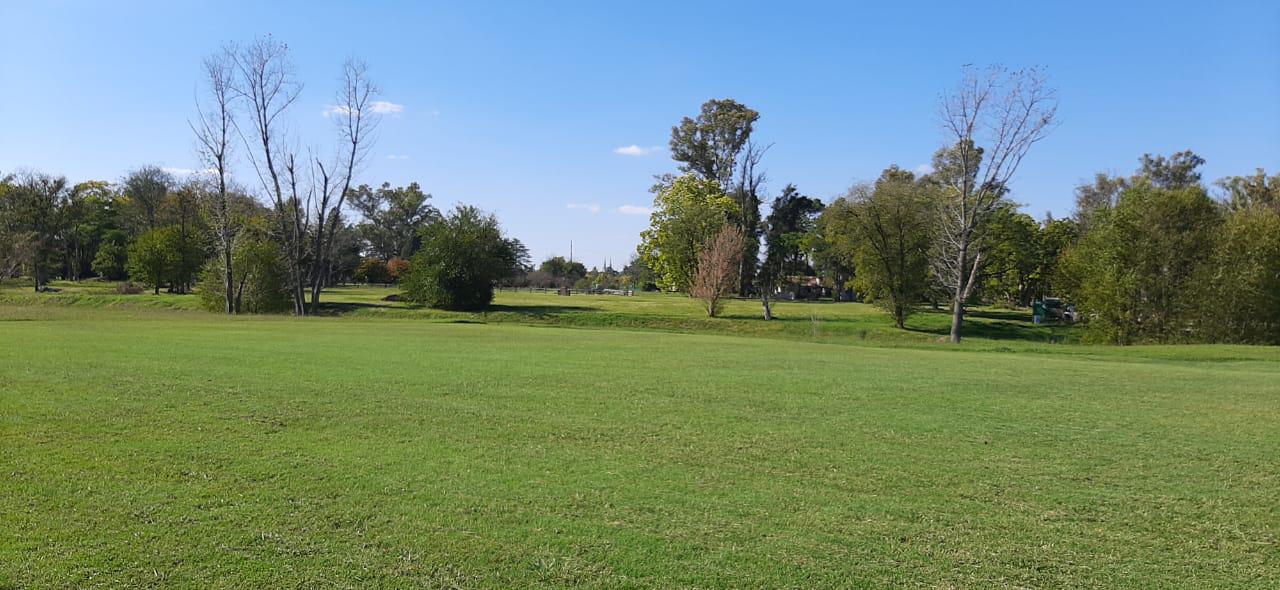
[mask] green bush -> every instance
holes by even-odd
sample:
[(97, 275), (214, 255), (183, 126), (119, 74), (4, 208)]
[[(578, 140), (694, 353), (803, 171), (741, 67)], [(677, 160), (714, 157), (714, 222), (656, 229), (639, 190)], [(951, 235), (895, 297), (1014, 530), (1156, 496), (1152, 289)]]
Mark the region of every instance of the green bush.
[(402, 280), (402, 290), (407, 300), (437, 308), (453, 310), (471, 310), (485, 308), (492, 302), (495, 283), (511, 274), (518, 256), (512, 240), (504, 238), (496, 218), (474, 207), (459, 206), (447, 216), (431, 222), (421, 230), (421, 248), (413, 257), (408, 272)]
[(141, 234), (128, 249), (128, 272), (130, 279), (139, 281), (152, 286), (154, 293), (158, 294), (160, 285), (169, 281), (173, 270), (177, 263), (178, 249), (178, 234), (171, 226), (151, 230)]
[[(232, 268), (235, 293), (235, 309), (237, 313), (279, 313), (291, 308), (292, 302), (288, 288), (288, 276), (279, 247), (276, 243), (263, 235), (247, 235), (240, 238), (233, 254)], [(221, 256), (216, 256), (206, 265), (201, 274), (199, 294), (202, 307), (211, 311), (225, 312), (224, 268)]]

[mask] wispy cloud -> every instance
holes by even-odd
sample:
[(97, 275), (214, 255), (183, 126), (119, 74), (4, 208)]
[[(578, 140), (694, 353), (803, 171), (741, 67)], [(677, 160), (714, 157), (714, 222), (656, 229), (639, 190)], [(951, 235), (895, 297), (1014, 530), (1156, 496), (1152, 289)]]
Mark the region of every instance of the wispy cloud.
[(661, 146), (642, 147), (638, 145), (632, 144), (633, 145), (619, 147), (612, 150), (615, 154), (638, 157), (645, 156), (664, 150)]
[(389, 160), (407, 160), (411, 158), (407, 155), (398, 155), (392, 154), (394, 155), (388, 155), (387, 158)]
[(932, 165), (927, 163), (922, 163), (915, 167), (914, 171), (917, 176), (921, 176), (933, 173), (934, 169)]
[[(385, 114), (398, 115), (404, 112), (405, 108), (404, 105), (386, 101), (375, 101), (369, 106), (369, 111), (376, 114)], [(328, 118), (333, 116), (346, 114), (349, 110), (347, 106), (343, 105), (333, 105), (326, 108), (322, 111), (322, 116)]]
[(568, 209), (572, 209), (585, 210), (593, 214), (599, 213), (601, 207), (595, 203), (571, 203), (566, 204)]
[(329, 106), (322, 111), (322, 116), (326, 118), (336, 115), (340, 115), (344, 114), (348, 112), (348, 108), (344, 106)]
[(376, 101), (372, 103), (371, 109), (373, 113), (384, 114), (401, 114), (404, 110), (404, 105), (385, 101)]
[(215, 174), (216, 170), (210, 168), (198, 170), (178, 167), (161, 167), (162, 171), (175, 177), (202, 176)]
[(652, 213), (652, 207), (639, 206), (627, 204), (618, 207), (617, 211), (622, 214), (627, 215), (648, 215)]

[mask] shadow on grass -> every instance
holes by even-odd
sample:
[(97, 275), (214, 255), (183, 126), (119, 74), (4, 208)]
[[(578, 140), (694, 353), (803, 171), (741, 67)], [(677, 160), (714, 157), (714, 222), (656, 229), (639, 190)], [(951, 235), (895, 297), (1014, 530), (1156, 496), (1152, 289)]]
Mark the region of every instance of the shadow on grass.
[[(506, 313), (524, 315), (542, 318), (566, 313), (579, 312), (600, 311), (590, 307), (565, 305), (492, 305), (484, 309), (471, 311), (455, 310), (437, 310), (446, 313)], [(347, 314), (362, 310), (433, 310), (434, 308), (406, 302), (326, 302), (322, 301), (313, 315), (338, 316)]]

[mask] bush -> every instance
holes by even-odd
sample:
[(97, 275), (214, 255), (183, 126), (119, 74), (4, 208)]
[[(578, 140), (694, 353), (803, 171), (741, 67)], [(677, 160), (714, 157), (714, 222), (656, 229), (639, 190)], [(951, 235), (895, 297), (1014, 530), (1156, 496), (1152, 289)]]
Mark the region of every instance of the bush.
[(383, 284), (390, 283), (392, 279), (387, 263), (378, 258), (372, 257), (368, 257), (363, 259), (355, 271), (354, 278), (357, 282), (369, 284)]
[[(248, 234), (239, 240), (234, 253), (232, 263), (234, 288), (236, 293), (234, 306), (237, 313), (279, 313), (291, 308), (292, 301), (288, 286), (288, 276), (278, 244), (263, 235)], [(221, 256), (212, 258), (202, 271), (199, 292), (201, 304), (208, 311), (225, 312), (224, 270)]]
[(91, 269), (101, 277), (110, 280), (120, 280), (126, 276), (127, 260), (127, 249), (122, 241), (105, 241), (99, 247), (91, 264)]
[(148, 231), (140, 235), (128, 250), (128, 274), (131, 279), (141, 281), (152, 286), (156, 295), (159, 293), (160, 284), (170, 280), (170, 276), (177, 262), (177, 232), (167, 227)]
[(1214, 252), (1197, 283), (1203, 287), (1199, 299), (1203, 308), (1203, 330), (1207, 339), (1217, 342), (1264, 344), (1280, 344), (1280, 210), (1256, 206), (1230, 213), (1214, 247)]
[(143, 286), (129, 281), (117, 284), (116, 291), (119, 294), (133, 295), (140, 294), (145, 290)]
[(1114, 207), (1096, 212), (1091, 219), (1092, 228), (1076, 246), (1065, 253), (1062, 264), (1064, 284), (1087, 318), (1086, 340), (1119, 344), (1200, 340), (1208, 338), (1197, 321), (1203, 307), (1203, 298), (1195, 285), (1212, 253), (1221, 220), (1219, 209), (1201, 187), (1162, 189), (1143, 183), (1123, 191)]
[(395, 257), (386, 262), (387, 274), (392, 282), (398, 282), (406, 276), (411, 266), (408, 260), (399, 257)]
[(409, 271), (402, 281), (402, 290), (407, 300), (442, 309), (471, 310), (484, 308), (492, 302), (494, 289), (498, 281), (510, 275), (518, 257), (513, 241), (504, 238), (496, 218), (474, 207), (459, 206), (447, 216), (431, 222), (421, 230), (421, 248), (412, 259)]

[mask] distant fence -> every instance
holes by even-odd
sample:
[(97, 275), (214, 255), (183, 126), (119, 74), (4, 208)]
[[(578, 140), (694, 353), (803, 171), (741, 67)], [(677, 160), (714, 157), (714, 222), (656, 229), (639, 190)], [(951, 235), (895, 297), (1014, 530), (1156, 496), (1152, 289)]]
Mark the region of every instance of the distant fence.
[(630, 296), (634, 295), (634, 290), (606, 289), (578, 289), (547, 287), (520, 287), (500, 286), (495, 289), (502, 292), (512, 292), (547, 293), (565, 295), (607, 295)]

